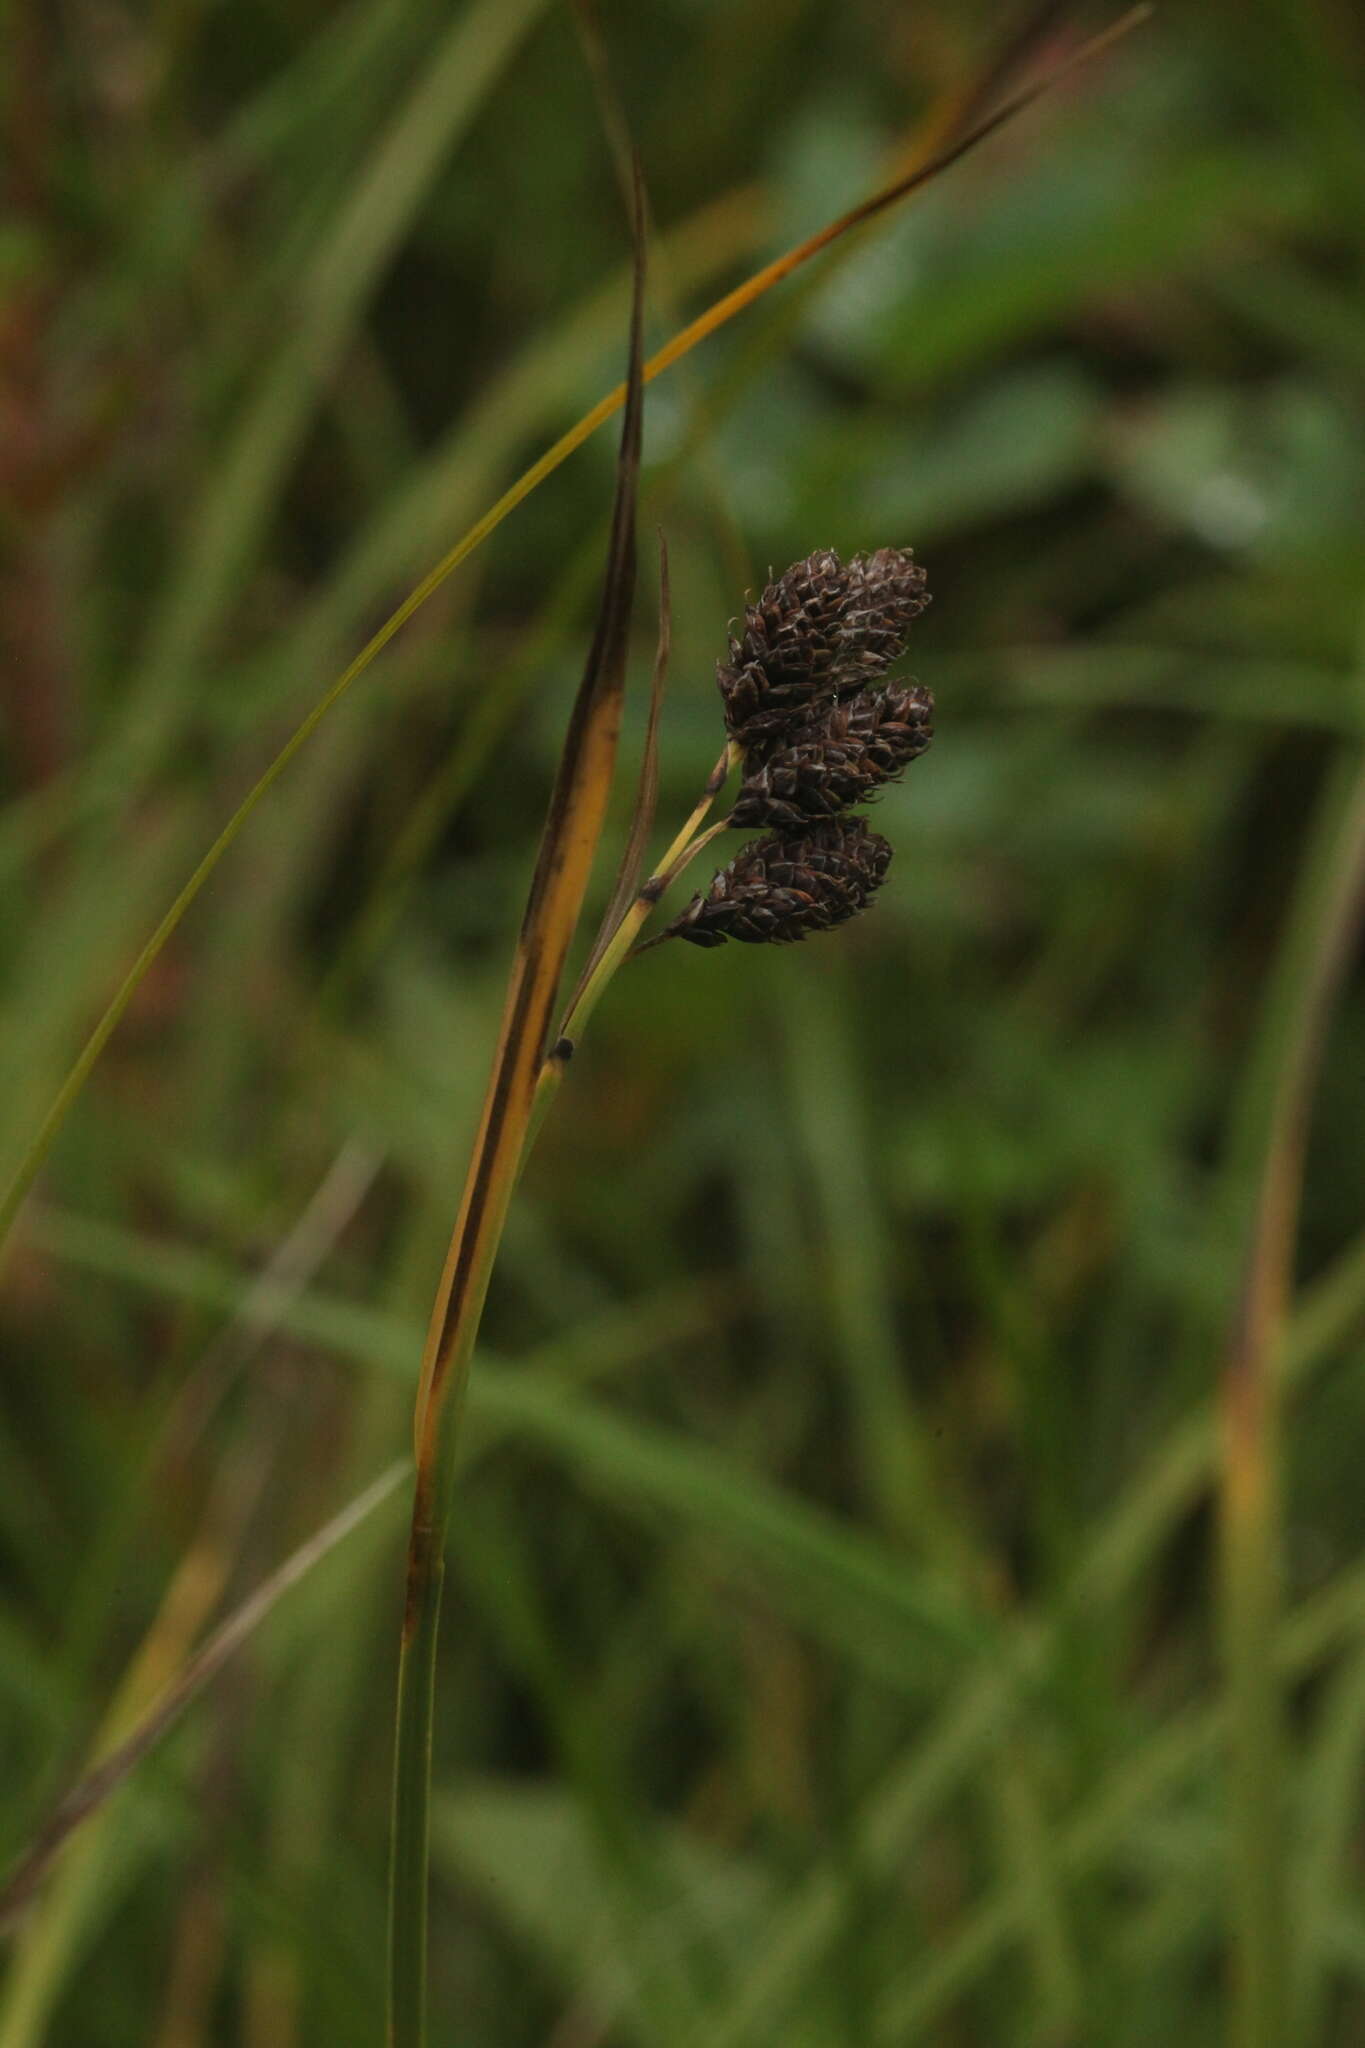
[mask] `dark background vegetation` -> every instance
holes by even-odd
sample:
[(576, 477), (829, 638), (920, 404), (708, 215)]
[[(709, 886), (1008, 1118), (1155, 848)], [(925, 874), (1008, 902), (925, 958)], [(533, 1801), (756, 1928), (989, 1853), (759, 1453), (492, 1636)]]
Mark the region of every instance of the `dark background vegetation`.
[[(938, 693), (938, 739), (876, 817), (897, 848), (888, 888), (857, 927), (793, 950), (663, 948), (621, 976), (595, 1020), (515, 1206), (476, 1368), (447, 1594), (435, 1815), (434, 2039), (475, 2045), (1197, 2044), (1222, 2039), (1231, 1845), (1215, 1552), (1212, 1399), (1235, 1300), (1247, 1130), (1279, 1038), (1275, 967), (1332, 789), (1365, 726), (1365, 30), (1349, 0), (1164, 10), (903, 212), (770, 297), (652, 387), (647, 414), (637, 686), (651, 659), (655, 525), (672, 546), (676, 633), (659, 824), (671, 835), (719, 748), (713, 664), (746, 589), (814, 548), (914, 544), (935, 592), (911, 666)], [(21, 2), (6, 14), (4, 214), (0, 1158), (16, 1159), (114, 982), (237, 798), (367, 633), (506, 483), (621, 374), (628, 239), (590, 72), (569, 11), (547, 1)], [(65, 1783), (213, 1621), (405, 1446), (420, 1338), (455, 1206), (533, 847), (591, 616), (613, 474), (611, 429), (564, 466), (439, 593), (306, 748), (158, 963), (76, 1109), (14, 1242), (0, 1295), (3, 1841), (17, 1853)], [(79, 1835), (10, 1944), (0, 2044), (372, 2044), (381, 2027), (387, 1803), (403, 1512), (401, 1491), (296, 1591), (109, 1811)], [(655, 211), (652, 341), (890, 173), (930, 108), (985, 61), (1004, 10), (863, 0), (604, 0), (601, 21)], [(1285, 1813), (1296, 2040), (1365, 2039), (1362, 1891), (1365, 989), (1354, 975), (1328, 1030), (1307, 1158), (1286, 1427)]]

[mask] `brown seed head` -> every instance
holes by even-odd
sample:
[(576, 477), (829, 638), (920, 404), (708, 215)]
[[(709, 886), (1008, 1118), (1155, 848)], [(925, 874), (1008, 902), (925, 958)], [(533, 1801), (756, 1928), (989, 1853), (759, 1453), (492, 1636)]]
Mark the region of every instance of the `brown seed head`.
[(883, 548), (850, 564), (850, 592), (843, 623), (843, 654), (839, 695), (879, 678), (904, 652), (910, 626), (930, 603), (924, 570), (915, 563), (910, 549)]
[(886, 874), (892, 851), (888, 841), (868, 829), (861, 817), (834, 817), (798, 832), (776, 832), (746, 845), (669, 927), (664, 936), (679, 936), (706, 948), (732, 939), (747, 943), (791, 943), (844, 922), (866, 908)]
[(908, 550), (884, 549), (844, 564), (833, 550), (819, 550), (768, 585), (746, 613), (743, 633), (730, 641), (728, 661), (717, 663), (717, 674), (728, 732), (746, 750), (772, 744), (839, 697), (850, 694), (880, 676), (903, 651), (909, 625), (929, 602), (924, 575)]
[(892, 684), (879, 691), (864, 690), (839, 702), (791, 736), (756, 751), (745, 762), (745, 778), (728, 822), (741, 829), (763, 824), (797, 830), (810, 821), (833, 815), (872, 798), (879, 787), (899, 777), (909, 763), (927, 748), (932, 738), (933, 696), (925, 686)]

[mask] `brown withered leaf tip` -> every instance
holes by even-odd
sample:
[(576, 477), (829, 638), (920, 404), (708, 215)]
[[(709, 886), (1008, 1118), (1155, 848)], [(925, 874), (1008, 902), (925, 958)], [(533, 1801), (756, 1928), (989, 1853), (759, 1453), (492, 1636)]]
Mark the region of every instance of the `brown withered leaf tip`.
[(799, 833), (777, 832), (749, 843), (715, 876), (705, 896), (697, 896), (664, 934), (712, 948), (730, 939), (746, 943), (791, 943), (844, 922), (864, 910), (885, 876), (891, 857), (891, 845), (856, 816), (830, 818)]
[(747, 751), (773, 742), (841, 698), (875, 683), (904, 651), (909, 627), (929, 603), (924, 574), (909, 550), (886, 548), (844, 564), (833, 550), (818, 550), (768, 585), (746, 612), (743, 633), (730, 641), (727, 659), (716, 666), (729, 736)]
[(744, 829), (764, 824), (795, 829), (872, 799), (880, 787), (900, 777), (906, 766), (929, 746), (933, 732), (933, 696), (925, 686), (889, 684), (879, 691), (863, 690), (835, 704), (817, 719), (746, 758), (744, 780), (728, 822)]

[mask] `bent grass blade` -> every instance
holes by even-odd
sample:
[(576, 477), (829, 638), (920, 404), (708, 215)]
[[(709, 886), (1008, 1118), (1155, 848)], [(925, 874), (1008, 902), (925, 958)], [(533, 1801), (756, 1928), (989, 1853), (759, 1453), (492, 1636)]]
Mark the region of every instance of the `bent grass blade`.
[[(0, 1248), (7, 1242), (18, 1210), (98, 1060), (150, 968), (262, 801), (330, 712), (418, 610), (523, 501), (623, 405), (626, 387), (618, 385), (520, 476), (433, 567), (370, 638), (310, 710), (222, 828), (130, 966), (56, 1094), (0, 1197)], [(1040, 79), (1012, 95), (996, 111), (943, 148), (929, 148), (911, 169), (768, 265), (688, 324), (643, 366), (643, 382), (652, 381), (798, 269), (843, 237), (921, 190), (1084, 63), (1100, 55), (1148, 17), (1152, 9), (1142, 4), (1084, 44)]]
[(578, 924), (610, 798), (620, 729), (635, 575), (635, 519), (643, 408), (644, 206), (637, 170), (633, 227), (635, 263), (629, 367), (610, 540), (597, 625), (569, 723), (510, 976), (499, 1038), (459, 1213), (431, 1317), (414, 1415), (416, 1471), (399, 1673), (389, 1931), (389, 2035), (392, 2048), (420, 2048), (426, 2037), (427, 1901), (431, 1747), (435, 1667), (447, 1528), (454, 1486), (456, 1438), (470, 1363), (493, 1265), (535, 1106), (536, 1092), (567, 953)]

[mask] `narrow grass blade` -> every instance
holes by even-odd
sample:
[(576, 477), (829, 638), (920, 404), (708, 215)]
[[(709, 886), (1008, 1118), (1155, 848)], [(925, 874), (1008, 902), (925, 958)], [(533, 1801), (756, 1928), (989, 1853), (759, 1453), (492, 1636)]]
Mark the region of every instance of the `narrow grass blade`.
[(1299, 1935), (1290, 2039), (1307, 2043), (1329, 2040), (1334, 1969), (1330, 1932), (1335, 1914), (1351, 1900), (1353, 1912), (1358, 1890), (1353, 1848), (1359, 1822), (1358, 1789), (1365, 1743), (1365, 1650), (1358, 1645), (1342, 1671), (1335, 1676), (1319, 1717), (1320, 1733), (1303, 1776), (1297, 1837), (1299, 1846), (1290, 1910)]
[(484, 1404), (518, 1435), (551, 1450), (582, 1485), (607, 1497), (641, 1502), (653, 1518), (661, 1512), (766, 1572), (783, 1606), (820, 1637), (894, 1685), (918, 1694), (949, 1670), (982, 1655), (994, 1658), (999, 1626), (972, 1614), (939, 1577), (908, 1566), (900, 1552), (792, 1495), (751, 1469), (740, 1468), (664, 1430), (610, 1412), (606, 1406), (506, 1370), (483, 1376)]
[(1288, 2030), (1293, 1930), (1287, 1907), (1286, 1778), (1289, 1752), (1274, 1651), (1281, 1596), (1280, 1394), (1276, 1366), (1292, 1279), (1307, 1123), (1318, 1057), (1330, 1013), (1365, 907), (1365, 768), (1358, 746), (1348, 744), (1323, 796), (1270, 986), (1238, 1122), (1230, 1200), (1240, 1202), (1250, 1172), (1257, 1171), (1241, 1279), (1221, 1379), (1222, 1620), (1232, 1723), (1230, 1882), (1232, 2006), (1230, 2039), (1240, 2048), (1277, 2048)]
[(412, 1469), (405, 1458), (396, 1462), (303, 1544), (216, 1629), (115, 1747), (69, 1789), (0, 1887), (0, 1928), (8, 1924), (23, 1910), (72, 1833), (98, 1811), (179, 1720), (187, 1708), (259, 1627), (278, 1602), (391, 1495)]
[(883, 1531), (908, 1544), (919, 1544), (948, 1579), (963, 1586), (985, 1580), (984, 1560), (973, 1558), (965, 1523), (947, 1495), (923, 1424), (910, 1396), (908, 1365), (898, 1339), (882, 1208), (866, 1174), (866, 1106), (859, 1093), (856, 1062), (846, 1041), (837, 963), (822, 976), (796, 975), (777, 997), (774, 1036), (786, 1040), (792, 1123), (800, 1139), (820, 1228), (819, 1281), (845, 1375), (868, 1512)]
[(144, 776), (164, 738), (178, 680), (200, 660), (261, 536), (301, 437), (360, 314), (453, 146), (485, 103), (489, 91), (544, 7), (544, 0), (482, 0), (462, 10), (427, 55), (412, 90), (364, 163), (293, 294), (301, 310), (285, 327), (218, 467), (197, 517), (182, 566), (153, 623), (120, 735), (101, 772), (116, 794)]

